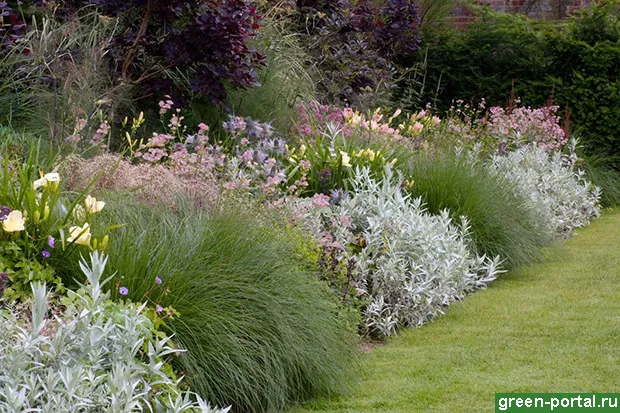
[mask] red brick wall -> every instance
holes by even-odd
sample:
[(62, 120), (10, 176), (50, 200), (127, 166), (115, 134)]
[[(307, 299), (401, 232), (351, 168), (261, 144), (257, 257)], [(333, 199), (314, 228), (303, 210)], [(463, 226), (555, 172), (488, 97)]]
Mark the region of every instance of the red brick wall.
[[(572, 12), (577, 9), (588, 6), (592, 0), (478, 0), (477, 4), (487, 5), (496, 10), (511, 13), (522, 13), (534, 18), (553, 20), (566, 18)], [(453, 12), (454, 19), (453, 20), (454, 24), (461, 25), (466, 24), (471, 20), (472, 14), (468, 8), (462, 5), (458, 5)]]

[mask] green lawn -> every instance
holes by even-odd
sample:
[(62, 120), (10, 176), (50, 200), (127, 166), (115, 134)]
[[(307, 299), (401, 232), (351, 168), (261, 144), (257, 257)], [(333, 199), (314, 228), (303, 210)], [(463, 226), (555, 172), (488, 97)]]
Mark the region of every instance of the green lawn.
[(296, 409), (296, 413), (309, 412), (493, 412), (494, 392), (620, 392), (620, 210), (605, 213), (602, 217), (554, 250), (545, 262), (505, 275), (488, 289), (481, 291), (452, 306), (446, 315), (431, 324), (418, 329), (404, 331), (396, 338), (362, 356), (361, 381), (351, 396), (334, 400), (324, 400)]

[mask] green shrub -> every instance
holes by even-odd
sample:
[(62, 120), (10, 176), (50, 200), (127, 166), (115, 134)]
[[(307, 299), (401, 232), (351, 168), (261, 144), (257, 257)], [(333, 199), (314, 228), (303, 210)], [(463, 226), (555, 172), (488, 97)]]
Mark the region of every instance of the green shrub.
[[(177, 360), (178, 369), (184, 371), (191, 388), (210, 401), (233, 406), (234, 411), (262, 412), (279, 410), (291, 402), (322, 394), (343, 391), (349, 382), (348, 372), (353, 348), (349, 327), (339, 315), (338, 307), (332, 294), (304, 265), (305, 260), (296, 252), (296, 244), (289, 242), (286, 232), (258, 224), (256, 217), (236, 212), (210, 217), (188, 208), (182, 208), (176, 213), (135, 204), (126, 199), (113, 200), (111, 193), (103, 197), (109, 202), (100, 217), (111, 223), (126, 223), (125, 227), (114, 234), (114, 242), (110, 244), (108, 268), (117, 272), (118, 283), (129, 290), (128, 297), (136, 301), (148, 299), (164, 307), (172, 306), (181, 315), (165, 321), (181, 347), (189, 351)], [(67, 267), (61, 270), (67, 280), (78, 278), (77, 268)], [(154, 278), (159, 277), (164, 283), (158, 287)]]
[[(458, 99), (477, 102), (484, 97), (490, 105), (505, 106), (512, 90), (528, 105), (541, 107), (553, 92), (553, 85), (546, 82), (547, 73), (551, 73), (544, 47), (544, 31), (555, 27), (549, 22), (547, 27), (541, 23), (521, 15), (511, 15), (483, 9), (476, 20), (469, 26), (467, 31), (451, 28), (430, 35), (424, 40), (428, 51), (426, 58), (427, 72), (426, 83), (431, 86), (426, 97), (420, 103), (435, 102), (440, 109), (447, 109)], [(434, 86), (439, 85), (438, 95)]]
[(510, 183), (493, 175), (482, 165), (473, 162), (466, 156), (446, 152), (432, 155), (421, 153), (412, 157), (409, 162), (408, 173), (413, 181), (413, 185), (409, 186), (409, 192), (415, 197), (421, 196), (429, 212), (438, 214), (444, 209), (448, 209), (452, 218), (458, 221), (460, 216), (465, 216), (469, 219), (471, 234), (477, 253), (493, 257), (498, 255), (505, 259), (504, 266), (509, 269), (528, 263), (541, 257), (541, 248), (551, 243), (551, 236), (541, 231), (542, 226), (536, 217), (531, 214), (524, 200), (516, 197)]

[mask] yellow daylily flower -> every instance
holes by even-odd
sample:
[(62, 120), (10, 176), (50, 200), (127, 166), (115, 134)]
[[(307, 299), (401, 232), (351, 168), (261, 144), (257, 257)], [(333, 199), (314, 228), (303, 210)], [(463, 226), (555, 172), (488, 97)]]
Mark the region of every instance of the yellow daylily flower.
[(376, 154), (373, 149), (367, 149), (367, 151), (368, 157), (370, 161), (374, 161)]
[(5, 232), (14, 232), (23, 231), (25, 228), (25, 219), (21, 211), (13, 210), (15, 211), (11, 211), (2, 223), (2, 226)]
[(87, 212), (92, 214), (93, 213), (97, 213), (101, 211), (104, 207), (105, 206), (105, 202), (101, 201), (97, 201), (97, 199), (89, 195), (85, 198), (84, 204), (85, 202)]
[(44, 175), (43, 176), (43, 173), (41, 178), (34, 181), (33, 186), (35, 190), (41, 187), (46, 187), (51, 184), (53, 185), (57, 185), (60, 181), (60, 177), (58, 173), (54, 172), (51, 173), (48, 173)]
[(73, 243), (90, 247), (91, 236), (89, 224), (85, 223), (83, 227), (75, 226), (69, 227), (70, 234), (67, 240), (69, 243)]
[(351, 159), (348, 153), (343, 151), (340, 151), (340, 152), (342, 159), (342, 166), (347, 167), (351, 167), (350, 161)]

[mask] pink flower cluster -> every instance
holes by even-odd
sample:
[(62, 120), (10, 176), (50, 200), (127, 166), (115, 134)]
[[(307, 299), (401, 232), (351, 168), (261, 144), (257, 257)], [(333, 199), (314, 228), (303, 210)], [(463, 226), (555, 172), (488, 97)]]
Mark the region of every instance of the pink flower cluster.
[(398, 109), (393, 115), (387, 115), (378, 110), (368, 115), (362, 114), (350, 108), (343, 108), (327, 105), (322, 105), (315, 101), (298, 107), (298, 117), (295, 131), (303, 137), (310, 137), (320, 135), (325, 129), (325, 125), (329, 123), (336, 125), (340, 130), (343, 136), (350, 137), (356, 132), (382, 139), (407, 143), (412, 143), (417, 147), (423, 137), (419, 136), (425, 130), (438, 127), (442, 120), (426, 110), (406, 115), (401, 115), (402, 111)]
[(168, 110), (169, 110), (173, 107), (174, 103), (169, 95), (165, 95), (166, 101), (159, 101), (159, 105), (160, 109), (159, 113), (162, 115), (166, 114)]
[(504, 135), (516, 140), (520, 144), (527, 144), (533, 142), (537, 142), (540, 147), (549, 150), (555, 150), (560, 149), (567, 143), (568, 138), (560, 125), (560, 118), (556, 114), (559, 106), (550, 106), (534, 109), (527, 107), (517, 107), (509, 111), (498, 106), (489, 108), (487, 128), (490, 134)]
[(346, 115), (350, 109), (346, 108), (341, 108), (329, 105), (323, 105), (313, 100), (311, 103), (297, 106), (298, 113), (298, 117), (296, 125), (296, 131), (304, 137), (320, 134), (327, 123), (331, 123), (337, 125), (341, 130), (344, 136), (349, 137), (353, 134), (353, 127), (346, 122)]
[[(201, 123), (198, 128), (197, 134), (179, 138), (167, 133), (154, 134), (146, 143), (140, 146), (133, 157), (153, 164), (158, 163), (166, 163), (172, 171), (180, 175), (190, 176), (205, 176), (212, 173), (215, 167), (223, 167), (227, 159), (221, 148), (209, 144), (209, 138), (207, 134), (209, 127)], [(170, 129), (177, 130), (182, 126), (182, 115), (178, 120), (178, 126)]]
[(91, 139), (91, 143), (94, 145), (100, 144), (103, 140), (109, 133), (111, 128), (107, 121), (103, 121), (105, 122), (101, 123), (95, 134)]

